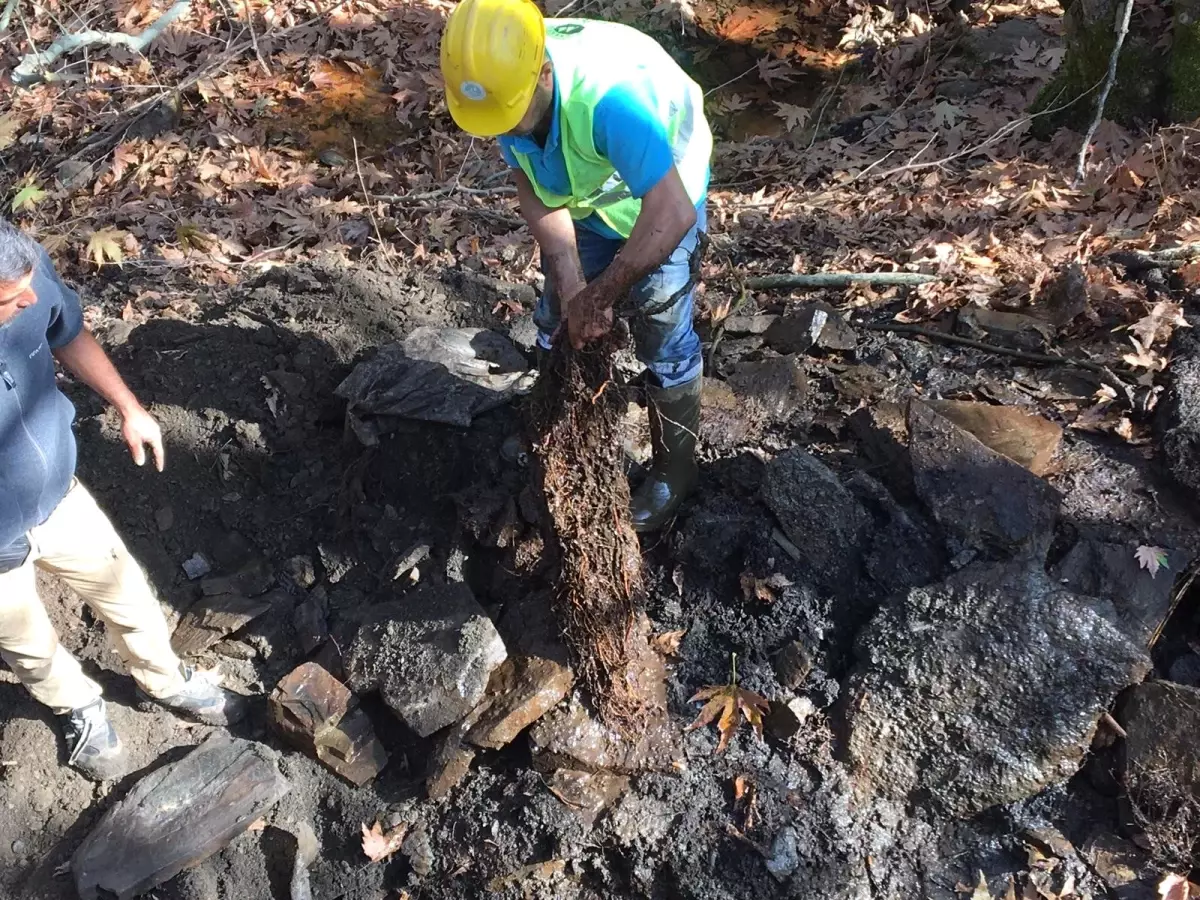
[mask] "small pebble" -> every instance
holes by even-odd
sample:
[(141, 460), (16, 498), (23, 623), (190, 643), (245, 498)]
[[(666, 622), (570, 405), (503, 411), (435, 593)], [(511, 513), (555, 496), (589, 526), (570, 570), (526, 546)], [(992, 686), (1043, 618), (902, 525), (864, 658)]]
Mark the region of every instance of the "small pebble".
[(171, 507), (163, 507), (155, 512), (155, 518), (156, 524), (160, 532), (164, 532), (168, 531), (173, 527), (174, 521), (174, 515)]
[(13, 842), (11, 846), (12, 851), (15, 856), (22, 857), (25, 855), (26, 847), (25, 843), (19, 839)]
[(212, 571), (210, 564), (204, 556), (197, 552), (189, 559), (182, 564), (182, 567), (189, 580), (196, 580), (204, 577)]

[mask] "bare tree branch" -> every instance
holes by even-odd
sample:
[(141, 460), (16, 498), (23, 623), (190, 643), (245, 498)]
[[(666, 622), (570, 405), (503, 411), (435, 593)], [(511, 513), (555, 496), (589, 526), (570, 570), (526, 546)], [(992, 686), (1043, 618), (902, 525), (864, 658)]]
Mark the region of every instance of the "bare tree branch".
[(18, 0), (7, 0), (2, 13), (0, 13), (0, 32), (6, 32), (11, 24), (12, 16), (18, 4)]
[(813, 289), (818, 288), (845, 287), (858, 283), (882, 285), (916, 285), (940, 281), (940, 276), (926, 274), (898, 272), (870, 272), (864, 273), (835, 272), (802, 275), (788, 274), (776, 274), (747, 278), (746, 285), (749, 289), (756, 290), (787, 288)]
[(1109, 61), (1108, 69), (1101, 92), (1097, 100), (1095, 114), (1081, 145), (1075, 176), (1075, 184), (1084, 180), (1087, 159), (1091, 142), (1102, 120), (1107, 99), (1115, 82), (1119, 57), (1129, 26), (1134, 0), (1126, 0), (1118, 22), (1115, 43)]
[(45, 50), (32, 52), (23, 57), (12, 73), (12, 79), (15, 84), (26, 86), (42, 80), (45, 69), (64, 55), (89, 46), (124, 46), (136, 53), (140, 53), (172, 23), (190, 11), (191, 0), (176, 0), (157, 20), (136, 36), (118, 32), (106, 32), (87, 30), (62, 34)]

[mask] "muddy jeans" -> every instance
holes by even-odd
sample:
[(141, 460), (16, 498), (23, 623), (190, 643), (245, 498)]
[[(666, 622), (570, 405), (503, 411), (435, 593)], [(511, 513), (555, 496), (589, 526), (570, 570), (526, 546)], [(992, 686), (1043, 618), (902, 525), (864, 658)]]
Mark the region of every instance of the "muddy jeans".
[[(701, 341), (693, 328), (694, 286), (667, 308), (647, 316), (635, 315), (629, 320), (637, 355), (665, 389), (691, 381), (702, 373)], [(632, 298), (634, 308), (655, 310), (689, 282), (690, 274), (690, 258), (707, 223), (704, 200), (697, 205), (697, 222), (664, 263), (635, 286)], [(591, 281), (607, 268), (624, 245), (623, 241), (607, 238), (576, 224), (576, 242), (585, 280)], [(534, 314), (541, 346), (548, 349), (550, 338), (560, 323), (559, 300), (549, 278)]]
[(79, 664), (62, 646), (36, 591), (35, 569), (55, 574), (75, 590), (107, 626), (109, 637), (139, 686), (152, 697), (165, 698), (183, 689), (180, 661), (171, 647), (166, 621), (143, 573), (90, 493), (77, 480), (47, 521), (29, 532), (30, 553), (21, 566), (0, 574), (0, 655), (34, 697), (60, 714), (86, 705), (101, 696), (100, 687), (83, 673)]

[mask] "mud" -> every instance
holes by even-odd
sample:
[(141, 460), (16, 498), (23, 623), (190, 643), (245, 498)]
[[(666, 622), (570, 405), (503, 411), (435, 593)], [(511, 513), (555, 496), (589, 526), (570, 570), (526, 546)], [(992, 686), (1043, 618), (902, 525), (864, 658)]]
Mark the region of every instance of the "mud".
[[(501, 750), (479, 750), (465, 780), (441, 800), (426, 800), (425, 777), (436, 740), (414, 734), (373, 694), (361, 701), (391, 759), (379, 777), (359, 789), (268, 733), (265, 696), (234, 735), (263, 741), (281, 752), (281, 772), (294, 786), (264, 824), (154, 892), (163, 900), (288, 898), (300, 823), (311, 825), (322, 849), (308, 871), (315, 900), (506, 897), (511, 898), (953, 898), (983, 870), (1000, 896), (1007, 876), (1027, 870), (1026, 831), (1052, 823), (1080, 849), (1093, 840), (1120, 840), (1118, 800), (1098, 789), (1092, 770), (1028, 800), (962, 820), (945, 817), (916, 796), (898, 802), (860, 797), (845, 761), (842, 708), (855, 638), (891, 597), (946, 577), (952, 562), (947, 536), (897, 475), (846, 420), (863, 398), (872, 411), (916, 394), (960, 396), (1012, 372), (970, 355), (873, 334), (854, 350), (802, 361), (808, 387), (783, 418), (755, 422), (756, 441), (703, 451), (701, 484), (670, 534), (644, 540), (646, 607), (654, 633), (685, 630), (677, 655), (668, 659), (667, 708), (680, 737), (678, 766), (631, 776), (628, 790), (602, 813), (570, 806), (551, 791), (523, 736)], [(470, 429), (406, 422), (367, 451), (347, 432), (334, 388), (365, 354), (421, 325), (497, 326), (487, 292), (321, 265), (278, 273), (196, 301), (194, 314), (122, 323), (124, 283), (99, 290), (99, 329), (122, 371), (165, 426), (168, 472), (139, 471), (128, 462), (112, 414), (78, 388), (81, 477), (93, 488), (144, 565), (170, 614), (177, 617), (200, 597), (180, 565), (199, 551), (222, 576), (250, 559), (265, 559), (282, 591), (277, 608), (197, 660), (221, 668), (233, 688), (262, 696), (306, 657), (293, 625), (293, 609), (306, 600), (327, 613), (331, 639), (311, 654), (337, 674), (360, 621), (425, 585), (465, 582), (512, 651), (565, 659), (550, 611), (551, 579), (537, 535), (537, 506), (521, 496), (533, 477), (522, 452), (511, 452), (521, 411), (504, 407), (479, 417)], [(58, 900), (74, 896), (70, 879), (55, 874), (99, 818), (145, 773), (175, 759), (212, 732), (140, 705), (96, 624), (73, 596), (47, 581), (44, 596), (66, 644), (100, 680), (139, 771), (110, 789), (96, 788), (60, 764), (64, 752), (51, 718), (5, 672), (0, 683), (0, 897)], [(1068, 431), (1049, 481), (1064, 497), (1049, 559), (1057, 564), (1080, 537), (1129, 545), (1195, 546), (1197, 530), (1186, 510), (1166, 497), (1153, 464), (1134, 449)], [(771, 512), (771, 457), (790, 447), (811, 454), (834, 497), (851, 496), (849, 519), (832, 503), (825, 509), (829, 535), (854, 534), (857, 553), (839, 557), (837, 539), (825, 541), (818, 571)], [(686, 701), (701, 686), (726, 682), (735, 651), (741, 684), (773, 701), (765, 739), (741, 730), (721, 756), (713, 729), (681, 733), (696, 711)], [(426, 835), (383, 863), (367, 863), (360, 849), (360, 826), (378, 821)], [(808, 651), (809, 672), (780, 678), (779, 654), (799, 641)], [(745, 573), (780, 585), (769, 603), (740, 589)], [(1076, 862), (1063, 863), (1094, 896), (1105, 891), (1095, 870)], [(1157, 663), (1163, 675), (1188, 650), (1181, 638)], [(739, 776), (755, 786), (753, 805), (734, 791)], [(905, 452), (902, 430), (875, 448)]]

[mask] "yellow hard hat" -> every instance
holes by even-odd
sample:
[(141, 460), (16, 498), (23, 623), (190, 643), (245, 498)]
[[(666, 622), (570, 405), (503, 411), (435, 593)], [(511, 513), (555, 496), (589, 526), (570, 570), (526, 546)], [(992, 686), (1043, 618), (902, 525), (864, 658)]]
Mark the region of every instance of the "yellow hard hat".
[(465, 132), (481, 137), (491, 137), (509, 132), (519, 123), (529, 108), (544, 61), (545, 29), (543, 15), (532, 0), (463, 0), (449, 15), (440, 47), (441, 68), (445, 83), (447, 105), (454, 120)]

